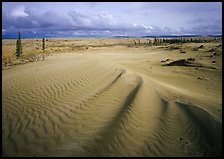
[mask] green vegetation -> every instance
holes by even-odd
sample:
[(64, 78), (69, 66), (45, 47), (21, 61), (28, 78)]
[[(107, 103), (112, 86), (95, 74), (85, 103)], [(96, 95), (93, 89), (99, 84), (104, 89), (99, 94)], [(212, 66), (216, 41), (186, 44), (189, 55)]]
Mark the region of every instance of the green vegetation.
[[(45, 60), (45, 56), (46, 57), (52, 53), (81, 51), (93, 48), (104, 47), (115, 47), (113, 46), (130, 47), (138, 48), (141, 47), (151, 47), (154, 49), (158, 49), (163, 48), (166, 50), (178, 50), (182, 53), (186, 53), (187, 50), (194, 51), (205, 51), (212, 52), (216, 54), (220, 55), (222, 45), (219, 43), (222, 43), (222, 37), (192, 37), (162, 38), (156, 37), (152, 39), (150, 38), (140, 38), (126, 39), (122, 39), (118, 41), (111, 38), (111, 42), (103, 42), (99, 43), (97, 38), (95, 43), (89, 42), (93, 39), (87, 39), (87, 42), (81, 43), (82, 40), (78, 39), (67, 39), (63, 40), (57, 39), (48, 39), (44, 38), (38, 39), (29, 39), (31, 40), (26, 39), (22, 41), (21, 36), (21, 32), (18, 32), (18, 39), (14, 40), (2, 40), (3, 43), (2, 48), (2, 67), (10, 67), (14, 65), (37, 61), (41, 60)], [(202, 43), (217, 43), (216, 48), (202, 47), (207, 46)], [(47, 41), (47, 47), (45, 46)], [(193, 43), (199, 43), (196, 45)]]
[(42, 51), (43, 49), (42, 60), (43, 62), (45, 58), (44, 51), (45, 53), (45, 39), (43, 37)]
[(20, 32), (18, 34), (18, 40), (16, 42), (16, 50), (15, 54), (17, 59), (20, 57), (23, 52), (22, 51), (21, 39)]
[(155, 36), (154, 40), (153, 45), (157, 45), (157, 40)]
[(156, 45), (164, 43), (172, 44), (176, 44), (191, 43), (199, 43), (214, 42), (220, 42), (222, 39), (222, 37), (197, 37), (193, 38), (171, 38), (161, 39), (157, 39), (155, 38), (153, 45)]
[(42, 47), (43, 53), (45, 50), (45, 39), (43, 37), (43, 42)]

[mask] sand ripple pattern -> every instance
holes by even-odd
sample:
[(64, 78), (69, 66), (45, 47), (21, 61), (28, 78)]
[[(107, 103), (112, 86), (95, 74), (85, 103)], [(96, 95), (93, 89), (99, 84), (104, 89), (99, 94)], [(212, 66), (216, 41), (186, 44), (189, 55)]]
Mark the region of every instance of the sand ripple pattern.
[[(185, 104), (178, 101), (168, 101), (162, 98), (152, 86), (149, 81), (130, 71), (96, 60), (79, 57), (66, 59), (66, 62), (49, 63), (48, 65), (42, 65), (31, 64), (29, 68), (20, 68), (21, 72), (13, 69), (3, 72), (2, 119), (2, 133), (3, 156), (220, 156), (222, 147), (221, 141), (222, 133), (222, 124), (214, 120), (212, 116), (198, 106)], [(214, 129), (218, 131), (211, 131)]]

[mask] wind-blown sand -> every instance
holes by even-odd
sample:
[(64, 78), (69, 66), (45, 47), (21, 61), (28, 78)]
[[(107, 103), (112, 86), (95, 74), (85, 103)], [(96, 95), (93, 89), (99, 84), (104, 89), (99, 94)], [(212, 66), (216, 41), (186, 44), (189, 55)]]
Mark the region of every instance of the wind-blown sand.
[[(95, 48), (73, 54), (69, 53), (57, 54), (47, 57), (45, 61), (40, 61), (17, 66), (11, 69), (2, 71), (3, 80), (2, 87), (2, 136), (3, 156), (222, 156), (222, 81), (221, 55), (216, 59), (216, 63), (211, 63), (206, 55), (210, 53), (192, 52), (181, 54), (176, 51), (167, 51), (160, 48), (134, 48), (112, 47), (110, 48)], [(194, 57), (201, 67), (163, 65), (182, 59), (186, 59), (190, 57)]]

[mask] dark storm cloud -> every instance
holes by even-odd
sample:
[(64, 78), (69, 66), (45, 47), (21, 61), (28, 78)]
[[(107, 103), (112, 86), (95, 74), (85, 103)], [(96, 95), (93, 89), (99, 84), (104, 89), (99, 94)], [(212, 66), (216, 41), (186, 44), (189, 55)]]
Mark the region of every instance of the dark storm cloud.
[(124, 3), (67, 3), (69, 2), (61, 3), (52, 3), (54, 2), (43, 3), (39, 2), (31, 3), (26, 2), (22, 3), (14, 3), (4, 2), (2, 12), (2, 34), (6, 35), (9, 33), (15, 33), (19, 31), (33, 33), (34, 35), (41, 34), (45, 34), (59, 36), (108, 36), (125, 35), (134, 36), (157, 35), (197, 34), (222, 34), (222, 16), (221, 12), (222, 8), (221, 3), (211, 3), (203, 2), (197, 3), (193, 2), (189, 3), (179, 3), (175, 2), (169, 3), (162, 2), (158, 3), (132, 2)]

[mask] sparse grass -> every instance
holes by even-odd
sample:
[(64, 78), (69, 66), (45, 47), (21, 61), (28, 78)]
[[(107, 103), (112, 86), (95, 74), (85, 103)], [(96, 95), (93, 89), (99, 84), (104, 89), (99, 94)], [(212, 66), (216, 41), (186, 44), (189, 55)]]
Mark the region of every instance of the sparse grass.
[[(145, 38), (141, 38), (139, 44), (139, 38), (83, 38), (78, 39), (74, 38), (65, 38), (67, 39), (59, 38), (54, 38), (50, 39), (48, 38), (45, 43), (46, 43), (45, 55), (48, 55), (54, 53), (70, 52), (74, 53), (82, 51), (89, 50), (96, 48), (122, 47), (135, 48), (146, 48), (150, 47), (158, 49), (163, 49), (171, 51), (180, 49), (180, 51), (187, 53), (193, 51), (193, 52), (197, 51), (201, 51), (216, 52), (217, 54), (221, 54), (221, 50), (222, 48), (220, 43), (214, 42), (198, 43), (194, 42), (184, 43), (183, 42), (182, 47), (179, 43), (175, 44), (164, 43), (160, 43), (156, 46), (149, 44), (149, 40), (153, 41), (153, 39)], [(23, 54), (22, 55), (21, 60), (27, 60), (32, 61), (31, 58), (37, 58), (42, 52), (42, 39), (22, 39)], [(6, 61), (12, 63), (16, 60), (16, 56), (14, 55), (16, 47), (16, 40), (2, 40), (2, 62), (5, 67)], [(204, 47), (199, 47), (202, 46)]]

